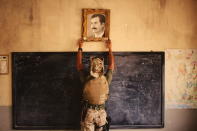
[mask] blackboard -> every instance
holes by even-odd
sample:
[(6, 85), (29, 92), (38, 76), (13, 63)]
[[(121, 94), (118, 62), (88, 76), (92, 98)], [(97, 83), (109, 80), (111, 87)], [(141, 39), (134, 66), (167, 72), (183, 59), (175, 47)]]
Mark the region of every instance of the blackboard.
[[(76, 68), (76, 52), (12, 52), (12, 75), (13, 97), (13, 128), (18, 129), (80, 129), (80, 116), (81, 104), (82, 88)], [(159, 128), (164, 126), (164, 107), (163, 109), (164, 97), (163, 87), (164, 79), (164, 52), (114, 52), (116, 64), (112, 82), (110, 86), (110, 97), (107, 103), (107, 111), (111, 119), (111, 128), (119, 129), (126, 128)], [(85, 71), (88, 72), (89, 68), (89, 56), (102, 56), (105, 60), (105, 71), (107, 68), (107, 53), (103, 52), (99, 53), (95, 52), (87, 52), (82, 54), (84, 55), (83, 62), (85, 66)]]

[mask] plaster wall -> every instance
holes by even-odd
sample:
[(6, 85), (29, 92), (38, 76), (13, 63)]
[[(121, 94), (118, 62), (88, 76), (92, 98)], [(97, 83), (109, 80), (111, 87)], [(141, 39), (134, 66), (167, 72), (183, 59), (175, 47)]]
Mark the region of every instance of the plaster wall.
[[(81, 35), (81, 8), (102, 8), (111, 10), (110, 35), (113, 46), (113, 51), (164, 51), (170, 48), (179, 48), (184, 49), (193, 48), (197, 48), (197, 14), (196, 16), (197, 8), (197, 0), (0, 0), (0, 54), (9, 54), (15, 51), (19, 52), (22, 51), (32, 52), (37, 51), (45, 52), (50, 51), (54, 52), (77, 51), (77, 40)], [(188, 123), (185, 121), (180, 125), (179, 118), (183, 119), (186, 118), (191, 122), (194, 118), (187, 117), (183, 117), (189, 113), (192, 116), (191, 114), (196, 115), (196, 111), (186, 110), (177, 110), (166, 109), (167, 116), (166, 127), (163, 129), (154, 129), (157, 130), (164, 130), (179, 131), (186, 130), (190, 131)], [(10, 63), (10, 73), (7, 75), (0, 75), (0, 116), (4, 111), (8, 113), (1, 120), (10, 116), (10, 111), (12, 103), (11, 66), (11, 61)], [(84, 44), (84, 51), (106, 51), (105, 44), (101, 42), (89, 42)], [(4, 129), (6, 126), (0, 124), (0, 129)], [(180, 128), (183, 124), (185, 128)]]

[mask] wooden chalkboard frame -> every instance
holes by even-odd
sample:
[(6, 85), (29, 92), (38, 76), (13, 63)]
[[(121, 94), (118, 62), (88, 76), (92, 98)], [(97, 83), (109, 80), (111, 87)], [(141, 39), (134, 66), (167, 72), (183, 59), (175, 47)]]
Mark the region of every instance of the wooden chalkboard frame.
[[(16, 99), (18, 95), (17, 94), (16, 76), (15, 76), (17, 73), (14, 69), (16, 65), (15, 64), (15, 57), (18, 55), (23, 57), (25, 55), (29, 55), (38, 54), (36, 55), (43, 54), (48, 54), (46, 55), (52, 54), (61, 55), (65, 54), (69, 56), (73, 56), (76, 55), (76, 52), (13, 52), (11, 53), (12, 59), (12, 101), (13, 105), (12, 110), (12, 125), (13, 129), (20, 130), (61, 130), (65, 129), (70, 130), (79, 130), (79, 125), (75, 125), (70, 124), (64, 125), (51, 125), (49, 124), (44, 126), (42, 125), (30, 125), (26, 124), (19, 125), (18, 123), (17, 116), (18, 118), (18, 113), (17, 111), (19, 107), (17, 104), (17, 99)], [(80, 104), (79, 107), (80, 109)]]
[[(76, 54), (76, 52), (12, 52), (12, 83), (13, 91), (12, 89), (13, 98), (12, 96), (13, 105), (13, 109), (12, 113), (13, 119), (13, 128), (16, 129), (40, 129), (67, 129), (78, 130), (79, 128), (79, 126), (73, 125), (63, 125), (59, 126), (55, 125), (51, 126), (51, 125), (42, 126), (38, 125), (31, 126), (27, 125), (18, 125), (17, 122), (17, 112), (18, 106), (16, 100), (17, 95), (16, 92), (17, 88), (16, 83), (16, 78), (15, 65), (14, 60), (15, 62), (15, 56), (22, 54), (40, 54), (44, 53), (47, 54), (52, 54), (61, 55), (65, 53), (68, 55), (73, 56), (77, 55)], [(161, 57), (161, 67), (162, 67), (161, 71), (162, 76), (161, 77), (161, 94), (160, 98), (161, 102), (161, 123), (157, 125), (150, 125), (152, 124), (144, 125), (136, 125), (138, 124), (132, 125), (121, 125), (115, 124), (110, 126), (110, 129), (126, 129), (145, 128), (163, 128), (164, 126), (164, 77), (164, 59), (165, 61), (164, 55), (165, 57), (164, 52), (114, 52), (114, 55), (117, 56), (125, 56), (133, 54), (139, 54), (143, 55), (150, 54), (148, 55), (155, 54), (162, 56)], [(84, 55), (84, 57), (86, 57), (90, 55), (100, 55), (105, 56), (105, 61), (107, 57), (107, 53), (105, 52), (97, 53), (99, 52), (85, 52)]]
[(150, 51), (152, 52), (115, 52), (114, 55), (117, 56), (126, 56), (132, 54), (136, 54), (147, 55), (147, 53), (151, 55), (152, 54), (156, 54), (161, 56), (161, 75), (162, 73), (160, 80), (161, 78), (161, 123), (157, 125), (150, 125), (152, 124), (146, 125), (136, 125), (138, 124), (134, 125), (110, 125), (110, 129), (142, 129), (159, 128), (164, 128), (165, 124), (164, 125), (165, 115), (165, 87), (164, 89), (165, 85), (165, 57), (165, 53), (161, 51), (156, 52)]

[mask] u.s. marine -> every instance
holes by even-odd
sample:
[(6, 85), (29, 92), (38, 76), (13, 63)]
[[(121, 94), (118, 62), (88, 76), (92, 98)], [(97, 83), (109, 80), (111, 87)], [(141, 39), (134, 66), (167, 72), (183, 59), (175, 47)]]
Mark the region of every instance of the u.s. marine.
[(105, 109), (105, 102), (107, 101), (109, 93), (109, 86), (111, 82), (112, 78), (112, 74), (114, 69), (114, 57), (112, 53), (111, 45), (111, 41), (110, 40), (106, 41), (106, 44), (109, 49), (109, 53), (108, 57), (109, 57), (108, 65), (108, 69), (106, 73), (104, 75), (104, 62), (101, 58), (97, 57), (95, 57), (91, 58), (91, 62), (90, 71), (89, 75), (85, 76), (83, 71), (82, 56), (82, 51), (83, 41), (79, 39), (79, 47), (77, 57), (77, 71), (78, 69), (80, 75), (80, 79), (84, 87), (83, 90), (83, 99), (84, 103), (85, 103), (82, 111), (81, 128), (82, 131), (93, 131), (95, 130), (100, 131), (104, 130), (104, 126), (106, 125), (107, 121), (106, 116), (107, 118), (107, 115)]

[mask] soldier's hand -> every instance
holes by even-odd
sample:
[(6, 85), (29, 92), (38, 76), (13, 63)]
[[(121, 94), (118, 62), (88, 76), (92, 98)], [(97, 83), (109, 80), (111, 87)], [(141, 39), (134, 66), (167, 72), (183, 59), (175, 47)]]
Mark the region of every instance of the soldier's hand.
[(82, 49), (83, 43), (84, 42), (82, 38), (81, 37), (78, 41), (78, 45), (80, 49), (81, 47)]
[(107, 48), (109, 48), (110, 51), (112, 47), (111, 40), (110, 39), (105, 41)]

